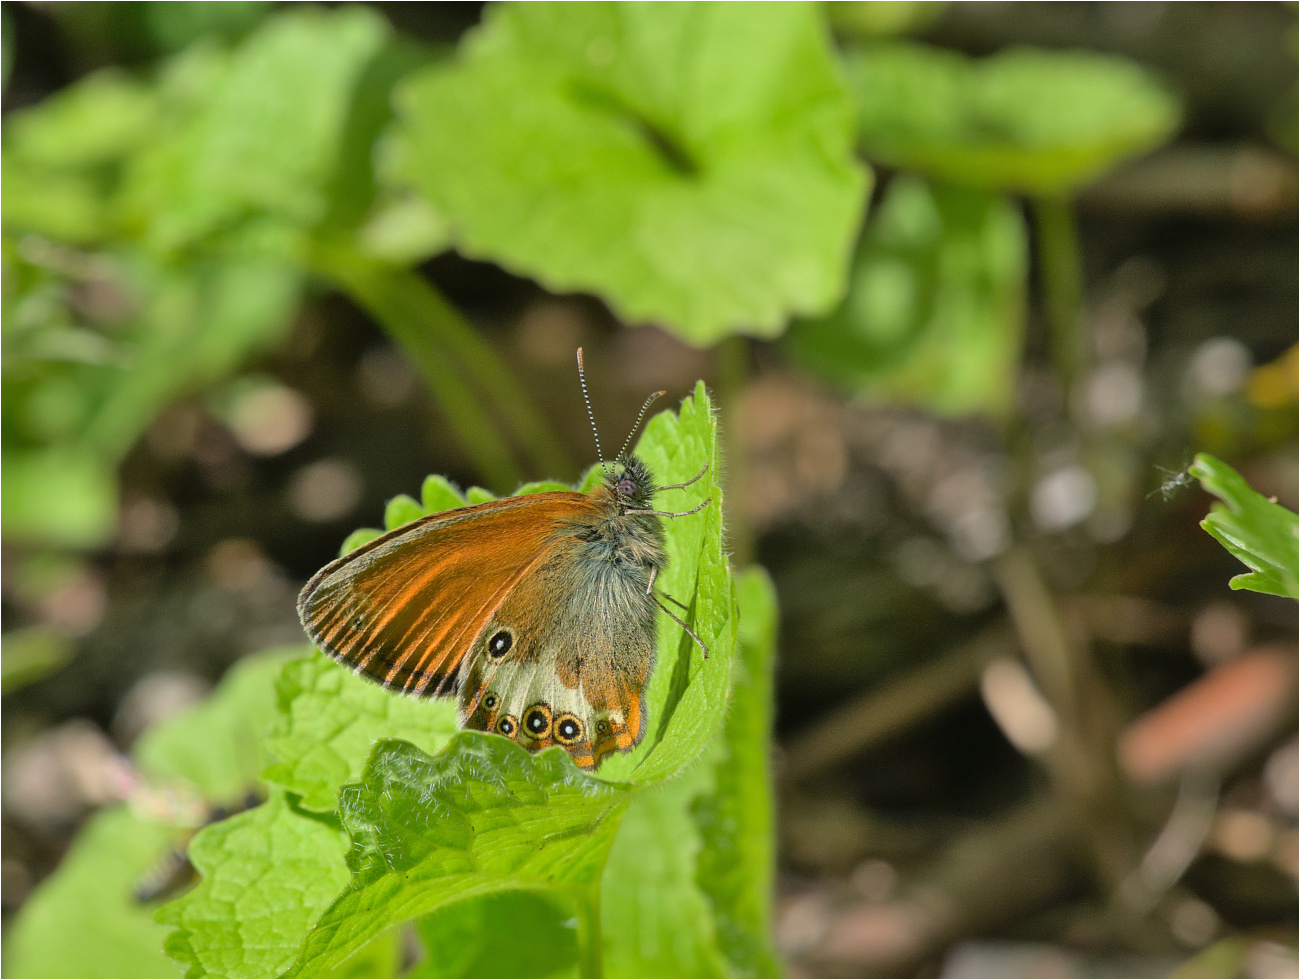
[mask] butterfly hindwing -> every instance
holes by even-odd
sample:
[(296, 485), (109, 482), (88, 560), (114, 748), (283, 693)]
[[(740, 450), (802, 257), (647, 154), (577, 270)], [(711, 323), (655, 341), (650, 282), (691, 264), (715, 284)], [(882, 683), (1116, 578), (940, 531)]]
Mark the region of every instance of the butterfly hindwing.
[(558, 744), (566, 748), (580, 766), (595, 767), (606, 753), (631, 749), (644, 735), (646, 714), (643, 691), (654, 663), (656, 610), (644, 574), (609, 574), (571, 553), (558, 555), (518, 583), (486, 625), (463, 665), (459, 682), (462, 726), (505, 734), (532, 751)]

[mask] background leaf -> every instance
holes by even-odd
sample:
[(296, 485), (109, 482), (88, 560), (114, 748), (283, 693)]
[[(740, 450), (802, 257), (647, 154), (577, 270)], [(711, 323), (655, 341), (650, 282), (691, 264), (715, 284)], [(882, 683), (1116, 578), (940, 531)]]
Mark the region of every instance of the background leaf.
[[(67, 857), (24, 906), (7, 940), (6, 969), (19, 976), (153, 977), (180, 976), (181, 968), (162, 951), (170, 929), (154, 920), (156, 902), (138, 902), (134, 896), (144, 880), (173, 848), (182, 847), (188, 826), (144, 817), (125, 807), (113, 807), (93, 816)], [(273, 679), (290, 652), (274, 651), (246, 659), (233, 668), (207, 701), (147, 731), (133, 752), (141, 773), (163, 784), (165, 796), (174, 780), (190, 785), (211, 801), (229, 803), (254, 787), (264, 762), (262, 738), (275, 710)], [(74, 930), (77, 941), (68, 941), (68, 929)]]
[(640, 792), (629, 807), (609, 855), (602, 883), (602, 931), (606, 971), (612, 976), (641, 977), (712, 977), (728, 975), (726, 963), (718, 949), (711, 905), (696, 882), (696, 863), (702, 844), (698, 826), (691, 820), (690, 805), (697, 796), (711, 789), (715, 772), (708, 757), (680, 776)]
[(794, 356), (821, 375), (871, 399), (909, 402), (949, 415), (983, 411), (1000, 416), (1011, 409), (1023, 342), (1028, 264), (1028, 233), (1020, 210), (1011, 200), (984, 192), (932, 185), (912, 174), (893, 178), (870, 220), (858, 250), (848, 297), (834, 313), (824, 319), (797, 324), (789, 340)]
[(1127, 59), (1091, 53), (1011, 49), (975, 62), (951, 51), (908, 42), (887, 42), (863, 48), (846, 59), (850, 83), (859, 103), (860, 145), (871, 160), (915, 170), (957, 185), (1051, 195), (1075, 191), (1123, 159), (1146, 152), (1168, 139), (1181, 119), (1178, 103), (1150, 73)]
[(5, 967), (7, 975), (33, 977), (180, 977), (183, 969), (161, 949), (170, 929), (153, 920), (153, 907), (135, 902), (134, 893), (141, 879), (176, 842), (175, 828), (144, 820), (123, 807), (113, 807), (92, 817), (55, 873), (35, 891), (5, 937)]
[(1247, 589), (1268, 594), (1300, 598), (1300, 562), (1297, 515), (1253, 490), (1235, 470), (1209, 454), (1199, 452), (1189, 470), (1190, 474), (1200, 480), (1204, 489), (1223, 500), (1224, 504), (1215, 504), (1200, 525), (1231, 553), (1255, 571), (1235, 576), (1229, 583), (1233, 589)]
[(155, 726), (142, 735), (133, 753), (142, 772), (157, 780), (181, 779), (193, 784), (206, 799), (219, 802), (233, 802), (255, 787), (268, 760), (266, 738), (269, 725), (277, 718), (275, 682), (287, 660), (304, 652), (302, 646), (269, 651), (241, 660), (228, 672), (212, 696), (194, 708)]
[(536, 278), (553, 291), (595, 291), (627, 320), (658, 322), (693, 344), (708, 344), (734, 331), (775, 337), (791, 313), (816, 314), (842, 292), (844, 267), (866, 186), (864, 170), (852, 157), (852, 113), (814, 6), (790, 4), (677, 4), (670, 6), (538, 4), (493, 7), (452, 66), (432, 68), (411, 78), (401, 91), (390, 176), (415, 186), (451, 223), (458, 246), (470, 256), (489, 258)]

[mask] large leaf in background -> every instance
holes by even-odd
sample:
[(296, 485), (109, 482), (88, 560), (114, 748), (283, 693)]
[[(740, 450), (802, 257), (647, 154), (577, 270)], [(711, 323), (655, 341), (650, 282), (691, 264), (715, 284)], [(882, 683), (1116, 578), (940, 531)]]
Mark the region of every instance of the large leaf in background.
[(825, 319), (797, 324), (790, 334), (790, 345), (797, 358), (816, 372), (866, 397), (911, 402), (948, 415), (982, 411), (998, 414), (1010, 409), (1023, 338), (1028, 234), (1021, 211), (1008, 199), (978, 191), (930, 185), (917, 176), (895, 177), (865, 230), (857, 255), (849, 294), (839, 309)]
[(659, 323), (694, 344), (710, 344), (735, 331), (775, 337), (791, 314), (815, 315), (837, 300), (868, 180), (853, 156), (852, 111), (815, 6), (790, 4), (527, 4), (489, 7), (484, 24), (467, 39), (455, 64), (419, 73), (400, 90), (391, 172), (396, 181), (412, 183), (451, 223), (460, 249), (536, 278), (553, 291), (595, 291), (628, 321)]
[[(79, 835), (71, 851), (23, 907), (6, 940), (6, 976), (162, 977), (180, 975), (180, 967), (161, 951), (169, 929), (153, 920), (156, 903), (139, 903), (133, 896), (143, 880), (169, 851), (182, 843), (187, 827), (142, 818), (123, 806), (96, 814)], [(275, 712), (273, 680), (289, 652), (275, 651), (245, 659), (231, 670), (208, 701), (147, 731), (133, 753), (142, 773), (166, 790), (160, 799), (178, 790), (177, 781), (213, 802), (226, 803), (254, 788), (263, 763), (261, 739)]]
[(849, 81), (859, 103), (859, 142), (869, 159), (913, 170), (959, 185), (1036, 194), (1065, 194), (1078, 189), (1124, 158), (1139, 155), (1163, 143), (1176, 129), (1181, 115), (1178, 101), (1148, 72), (1127, 59), (1090, 53), (1012, 49), (976, 62), (947, 50), (904, 42), (889, 42), (863, 48), (848, 57)]
[(377, 744), (361, 783), (346, 787), (340, 799), (340, 814), (353, 842), (347, 863), (354, 873), (350, 885), (320, 918), (288, 976), (315, 976), (331, 970), (384, 930), (453, 902), (494, 892), (526, 889), (587, 891), (599, 878), (631, 790), (580, 772), (562, 749), (552, 749), (534, 756), (506, 738), (474, 732), (462, 732), (434, 759), (408, 743), (388, 740)]
[(1206, 491), (1220, 498), (1224, 503), (1214, 504), (1209, 515), (1200, 523), (1203, 528), (1253, 571), (1233, 577), (1229, 583), (1232, 589), (1245, 589), (1273, 595), (1300, 598), (1300, 550), (1297, 515), (1253, 490), (1234, 469), (1209, 454), (1199, 452), (1188, 471), (1198, 479)]
[(288, 660), (304, 651), (300, 646), (264, 652), (241, 660), (228, 671), (214, 694), (201, 704), (148, 730), (140, 739), (132, 753), (142, 773), (154, 780), (185, 780), (206, 798), (219, 803), (238, 799), (256, 786), (267, 761), (266, 734), (277, 713), (275, 680)]
[(166, 251), (198, 242), (254, 215), (306, 230), (325, 216), (327, 184), (335, 168), (356, 83), (385, 40), (386, 24), (376, 13), (359, 6), (329, 12), (306, 7), (272, 18), (227, 57), (199, 49), (175, 63), (168, 76), (168, 94), (178, 105), (176, 130), (132, 161), (125, 194), (130, 214), (144, 221), (148, 243)]
[(153, 906), (137, 903), (132, 897), (141, 879), (176, 842), (176, 829), (141, 819), (122, 806), (98, 812), (84, 827), (56, 870), (27, 900), (5, 938), (4, 974), (11, 977), (181, 977), (183, 969), (161, 951), (169, 929), (153, 920)]

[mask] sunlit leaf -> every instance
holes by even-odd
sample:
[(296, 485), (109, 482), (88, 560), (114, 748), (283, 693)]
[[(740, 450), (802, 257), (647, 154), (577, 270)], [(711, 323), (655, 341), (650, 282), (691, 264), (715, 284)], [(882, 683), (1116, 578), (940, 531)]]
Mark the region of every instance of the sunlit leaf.
[(335, 810), (340, 785), (358, 778), (377, 739), (402, 738), (430, 752), (441, 749), (455, 729), (455, 704), (449, 700), (418, 700), (394, 695), (318, 654), (287, 664), (277, 684), (281, 715), (269, 734), (267, 749), (276, 760), (267, 770), (265, 778), (297, 794), (306, 809), (328, 812)]
[(279, 975), (292, 964), (302, 936), (348, 881), (348, 870), (344, 861), (347, 839), (334, 823), (294, 810), (282, 792), (275, 792), (265, 804), (203, 829), (190, 844), (189, 857), (202, 878), (194, 889), (158, 911), (158, 920), (177, 927), (166, 940), (165, 952), (190, 966), (186, 976), (255, 977)]
[(842, 293), (846, 260), (866, 189), (865, 173), (852, 154), (852, 112), (814, 7), (794, 4), (527, 4), (490, 7), (484, 24), (463, 44), (457, 63), (420, 72), (402, 87), (391, 176), (414, 185), (450, 222), (459, 249), (533, 276), (554, 291), (595, 291), (628, 321), (660, 323), (694, 344), (709, 344), (734, 331), (774, 337), (790, 315), (820, 313)]
[(599, 878), (630, 791), (580, 772), (562, 749), (552, 749), (535, 756), (501, 736), (463, 731), (435, 758), (402, 741), (379, 742), (359, 784), (347, 786), (340, 800), (340, 814), (353, 842), (347, 861), (353, 873), (351, 884), (329, 908), (309, 935), (289, 976), (312, 976), (327, 971), (385, 929), (455, 901), (497, 891), (586, 888)]
[(740, 632), (729, 708), (714, 765), (714, 787), (694, 800), (690, 808), (702, 842), (695, 874), (699, 887), (710, 900), (718, 946), (734, 975), (771, 977), (783, 975), (771, 941), (776, 865), (773, 792), (770, 754), (774, 707), (774, 678), (777, 632), (777, 604), (774, 586), (764, 570), (753, 566), (737, 576)]
[(1204, 489), (1225, 502), (1214, 504), (1201, 526), (1237, 558), (1254, 571), (1232, 577), (1229, 584), (1233, 589), (1245, 589), (1273, 595), (1300, 598), (1300, 550), (1297, 514), (1254, 491), (1234, 469), (1209, 454), (1199, 452), (1189, 470), (1190, 474), (1200, 480)]

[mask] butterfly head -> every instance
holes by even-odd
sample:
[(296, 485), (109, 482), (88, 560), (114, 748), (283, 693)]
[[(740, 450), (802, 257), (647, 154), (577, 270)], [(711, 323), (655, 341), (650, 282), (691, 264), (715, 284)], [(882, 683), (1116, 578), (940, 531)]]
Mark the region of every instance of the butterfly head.
[(653, 479), (646, 464), (637, 456), (628, 454), (619, 458), (612, 467), (606, 483), (621, 511), (632, 509), (645, 509), (650, 507), (651, 499), (655, 489)]

